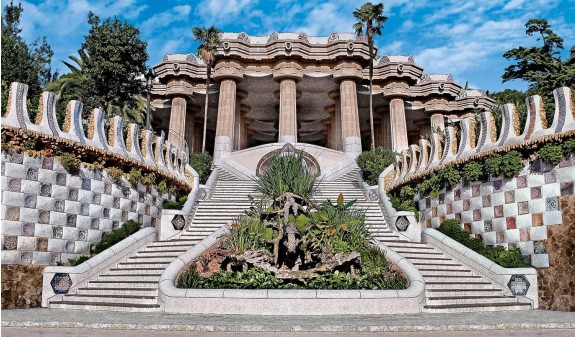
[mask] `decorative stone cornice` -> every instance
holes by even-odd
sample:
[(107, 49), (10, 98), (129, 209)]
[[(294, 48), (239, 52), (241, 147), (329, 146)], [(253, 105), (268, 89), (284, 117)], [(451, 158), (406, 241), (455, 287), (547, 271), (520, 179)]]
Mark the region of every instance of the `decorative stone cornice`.
[(351, 79), (361, 81), (363, 78), (362, 72), (363, 70), (361, 66), (358, 62), (350, 61), (342, 61), (335, 67), (333, 75), (334, 79), (339, 80), (347, 79)]
[(407, 82), (401, 81), (393, 81), (386, 84), (383, 88), (383, 94), (386, 99), (397, 98), (408, 98), (411, 96), (410, 92), (410, 88)]
[[(388, 80), (393, 79), (399, 78), (406, 81), (410, 82), (414, 84), (419, 80), (423, 73), (423, 68), (414, 63), (393, 62), (389, 62), (378, 66), (374, 66), (374, 70), (373, 77), (374, 81)], [(365, 69), (363, 75), (364, 79), (369, 77), (368, 69)]]
[(450, 110), (448, 99), (444, 98), (434, 98), (425, 102), (424, 107), (426, 112), (432, 113), (435, 112), (445, 112)]
[(239, 81), (243, 79), (243, 75), (244, 71), (240, 64), (238, 62), (230, 61), (222, 61), (224, 62), (219, 62), (215, 65), (213, 74), (216, 81), (220, 81), (226, 79), (233, 79)]
[(301, 65), (296, 62), (290, 61), (284, 61), (286, 62), (281, 62), (276, 65), (273, 70), (273, 76), (274, 80), (279, 81), (286, 78), (295, 79), (293, 80), (299, 81), (303, 79), (303, 69)]

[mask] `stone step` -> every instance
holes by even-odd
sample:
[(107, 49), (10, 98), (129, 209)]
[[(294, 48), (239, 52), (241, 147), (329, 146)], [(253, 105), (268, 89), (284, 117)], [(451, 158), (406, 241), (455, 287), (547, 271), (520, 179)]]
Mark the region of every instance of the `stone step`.
[(494, 288), (478, 289), (474, 289), (456, 288), (454, 289), (426, 289), (426, 298), (433, 297), (438, 297), (447, 298), (461, 296), (503, 296), (504, 294), (501, 289)]
[(149, 245), (145, 247), (146, 252), (147, 251), (160, 251), (164, 250), (168, 248), (180, 249), (180, 248), (185, 250), (186, 251), (193, 247), (195, 245), (193, 244), (181, 244), (173, 243), (171, 244), (153, 245)]
[(159, 304), (141, 304), (105, 302), (98, 303), (88, 302), (62, 301), (56, 302), (50, 302), (49, 305), (50, 308), (62, 309), (72, 309), (95, 310), (119, 311), (140, 312), (158, 312), (162, 310)]
[(154, 273), (146, 274), (128, 273), (126, 272), (122, 274), (107, 274), (99, 275), (97, 279), (101, 281), (115, 282), (120, 281), (132, 281), (136, 282), (143, 281), (158, 281), (162, 273)]
[(88, 287), (93, 288), (143, 288), (158, 287), (158, 280), (152, 281), (136, 281), (114, 280), (116, 281), (110, 280), (93, 280), (88, 282)]
[(175, 258), (179, 256), (180, 255), (176, 255), (162, 256), (155, 255), (151, 256), (129, 256), (126, 262), (143, 262), (145, 261), (158, 263), (161, 262), (172, 262)]
[(479, 282), (483, 281), (481, 276), (477, 276), (471, 275), (467, 276), (455, 275), (444, 275), (446, 274), (438, 275), (423, 275), (423, 272), (422, 275), (426, 284), (429, 282), (449, 282), (470, 283)]
[(103, 295), (97, 294), (71, 294), (69, 295), (65, 295), (63, 299), (64, 301), (81, 302), (101, 303), (136, 304), (157, 304), (158, 300), (157, 296), (131, 295), (119, 295), (107, 294)]
[(531, 309), (531, 304), (527, 303), (475, 303), (473, 304), (456, 304), (434, 305), (425, 305), (423, 309), (424, 312), (433, 313), (445, 313), (466, 312), (489, 311), (514, 310), (526, 310)]
[(117, 267), (120, 268), (142, 268), (140, 267), (147, 268), (145, 267), (154, 268), (166, 268), (171, 262), (172, 261), (168, 262), (140, 262), (130, 263), (128, 262), (118, 263)]
[(426, 297), (426, 305), (438, 305), (461, 304), (489, 303), (518, 303), (517, 298), (513, 296), (493, 295), (486, 295), (484, 296), (477, 295), (473, 296), (464, 296)]
[[(427, 266), (423, 268), (418, 268), (422, 275), (425, 276), (472, 276), (473, 272), (470, 270), (462, 267), (442, 268), (428, 268)], [(458, 268), (460, 269), (453, 269)]]
[(166, 268), (158, 267), (120, 267), (120, 266), (116, 268), (111, 268), (107, 273), (108, 275), (127, 274), (125, 273), (134, 274), (142, 274), (142, 275), (162, 273), (165, 269)]
[(151, 287), (149, 288), (104, 288), (84, 287), (77, 289), (77, 294), (88, 295), (125, 295), (148, 296), (158, 296), (158, 288)]
[(393, 249), (397, 252), (397, 253), (409, 259), (416, 258), (443, 258), (444, 256), (443, 254), (434, 252), (426, 252), (422, 251), (416, 252), (401, 251)]
[(179, 249), (173, 248), (167, 248), (169, 249), (159, 250), (148, 250), (138, 251), (135, 256), (147, 256), (150, 254), (154, 254), (158, 256), (171, 255), (175, 254), (180, 255), (184, 252), (188, 251), (186, 250), (188, 249), (177, 248)]
[(408, 260), (409, 260), (415, 265), (419, 265), (424, 264), (422, 265), (441, 264), (449, 264), (454, 262), (451, 258), (443, 257), (431, 257), (425, 256), (427, 257), (409, 257)]
[(467, 282), (463, 283), (458, 281), (433, 281), (429, 282), (425, 281), (426, 289), (493, 289), (494, 287), (493, 283), (482, 281), (475, 281)]

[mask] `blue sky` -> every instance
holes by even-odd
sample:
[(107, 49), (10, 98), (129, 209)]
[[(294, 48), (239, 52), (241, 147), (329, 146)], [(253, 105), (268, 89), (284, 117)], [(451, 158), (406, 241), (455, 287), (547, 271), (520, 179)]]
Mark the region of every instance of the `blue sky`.
[[(76, 53), (88, 31), (87, 14), (90, 10), (102, 17), (117, 16), (141, 29), (141, 38), (148, 42), (149, 65), (158, 64), (165, 53), (194, 53), (196, 48), (191, 31), (192, 27), (213, 24), (224, 31), (239, 32), (244, 31), (249, 35), (267, 35), (272, 32), (305, 32), (309, 35), (328, 35), (332, 32), (352, 31), (354, 20), (352, 11), (366, 1), (344, 0), (327, 1), (313, 0), (205, 0), (195, 1), (173, 0), (154, 1), (128, 0), (23, 0), (24, 9), (22, 26), (24, 36), (29, 43), (39, 36), (46, 36), (54, 51), (53, 67), (65, 72), (66, 68), (60, 61)], [(477, 0), (473, 1), (449, 0), (384, 0), (385, 14), (389, 19), (381, 36), (376, 41), (380, 54), (412, 55), (426, 73), (450, 73), (461, 85), (468, 81), (471, 87), (497, 91), (506, 88), (526, 89), (526, 84), (519, 81), (501, 83), (501, 76), (508, 62), (501, 57), (507, 49), (522, 45), (526, 46), (538, 43), (535, 38), (524, 35), (524, 23), (530, 18), (541, 17), (549, 20), (555, 32), (565, 39), (564, 59), (575, 42), (575, 0)]]

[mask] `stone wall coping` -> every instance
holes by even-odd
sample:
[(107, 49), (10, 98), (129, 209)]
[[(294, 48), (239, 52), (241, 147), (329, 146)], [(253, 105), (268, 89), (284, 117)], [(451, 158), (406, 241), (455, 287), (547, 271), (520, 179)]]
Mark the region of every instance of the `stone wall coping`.
[(505, 268), (488, 259), (487, 258), (454, 240), (435, 229), (427, 228), (422, 231), (422, 241), (428, 243), (447, 255), (462, 262), (476, 272), (488, 278), (503, 288), (506, 293), (511, 294), (507, 284), (513, 275), (524, 275), (530, 283), (529, 289), (525, 297), (532, 302), (534, 308), (538, 308), (538, 294), (537, 273), (536, 269), (531, 267), (523, 268)]
[(131, 254), (150, 242), (156, 240), (157, 236), (157, 232), (155, 228), (151, 227), (146, 227), (133, 234), (116, 244), (77, 266), (49, 266), (44, 269), (43, 279), (42, 302), (42, 307), (47, 307), (48, 301), (62, 295), (56, 295), (51, 286), (52, 279), (57, 273), (68, 274), (72, 282), (70, 289), (77, 288), (93, 276), (100, 273), (116, 263), (128, 255)]
[[(397, 313), (419, 313), (424, 299), (425, 283), (423, 277), (419, 271), (411, 262), (382, 243), (373, 241), (385, 253), (387, 259), (398, 266), (405, 274), (409, 281), (408, 289), (396, 290), (349, 290), (263, 289), (250, 290), (238, 289), (184, 289), (176, 288), (175, 284), (180, 271), (189, 263), (218, 241), (220, 237), (228, 232), (228, 227), (222, 227), (173, 261), (166, 269), (160, 278), (159, 293), (160, 301), (164, 303), (164, 311), (172, 313), (188, 308), (196, 303), (202, 303), (208, 298), (214, 301), (208, 309), (199, 304), (197, 308), (192, 309), (193, 312), (214, 313), (234, 313), (233, 306), (241, 305), (245, 306), (248, 313), (264, 315), (266, 310), (257, 311), (262, 307), (270, 304), (269, 299), (282, 299), (290, 303), (292, 310), (275, 314), (291, 315), (296, 314), (306, 314), (304, 308), (325, 306), (321, 300), (330, 299), (352, 301), (361, 312), (353, 312), (354, 314), (367, 313), (385, 313), (377, 311), (385, 307), (386, 313), (391, 308)], [(328, 309), (329, 313), (349, 314), (349, 311), (344, 312), (342, 307), (336, 306)], [(370, 302), (362, 305), (363, 301), (368, 301), (374, 299), (380, 300), (381, 307), (374, 309)], [(237, 299), (246, 299), (246, 302), (238, 302)], [(318, 314), (312, 310), (311, 314)]]

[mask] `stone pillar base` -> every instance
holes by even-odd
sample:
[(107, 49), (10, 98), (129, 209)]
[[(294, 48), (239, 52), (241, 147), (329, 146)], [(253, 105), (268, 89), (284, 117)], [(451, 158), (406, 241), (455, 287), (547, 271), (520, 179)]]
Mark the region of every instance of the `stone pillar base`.
[(297, 141), (296, 136), (294, 135), (283, 135), (285, 136), (280, 136), (278, 142), (281, 143), (296, 143)]
[(343, 150), (346, 154), (348, 158), (352, 158), (354, 159), (362, 153), (361, 137), (347, 137), (343, 139)]
[(214, 159), (218, 159), (222, 157), (225, 153), (231, 153), (233, 150), (233, 146), (234, 142), (233, 137), (225, 136), (217, 136), (215, 139), (214, 149), (214, 153), (213, 157)]

